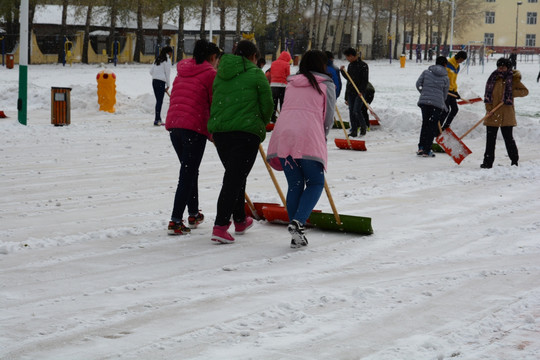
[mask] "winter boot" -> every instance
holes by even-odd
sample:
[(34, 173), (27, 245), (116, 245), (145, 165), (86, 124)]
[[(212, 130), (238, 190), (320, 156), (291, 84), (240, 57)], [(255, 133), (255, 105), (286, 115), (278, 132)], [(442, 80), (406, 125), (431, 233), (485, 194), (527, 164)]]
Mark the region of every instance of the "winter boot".
[(185, 226), (182, 220), (182, 222), (176, 222), (171, 220), (169, 223), (168, 228), (168, 234), (171, 235), (180, 235), (189, 234), (191, 230), (190, 228)]
[(234, 243), (234, 239), (228, 231), (228, 229), (230, 225), (230, 222), (229, 224), (221, 226), (217, 225), (214, 225), (211, 240), (215, 242), (218, 242), (224, 244), (229, 244)]
[(195, 228), (204, 221), (204, 216), (200, 211), (195, 215), (191, 215), (188, 217), (188, 221), (190, 228)]
[(297, 220), (292, 220), (290, 224), (288, 226), (288, 230), (292, 237), (290, 247), (293, 248), (299, 248), (303, 246), (307, 246), (308, 245), (308, 241), (306, 237), (305, 236), (305, 229), (303, 225)]
[(253, 226), (253, 218), (246, 216), (245, 220), (242, 222), (234, 222), (235, 228), (235, 234), (240, 235), (244, 234), (246, 230), (247, 230)]

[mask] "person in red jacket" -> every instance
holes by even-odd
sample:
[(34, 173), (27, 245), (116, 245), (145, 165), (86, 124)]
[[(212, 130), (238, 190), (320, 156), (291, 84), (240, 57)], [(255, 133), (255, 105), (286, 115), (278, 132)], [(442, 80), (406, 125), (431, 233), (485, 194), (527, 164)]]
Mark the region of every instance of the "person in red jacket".
[(279, 106), (280, 112), (283, 105), (285, 93), (285, 89), (287, 85), (287, 78), (290, 74), (290, 70), (291, 56), (288, 51), (283, 51), (278, 58), (278, 59), (271, 64), (270, 73), (270, 82), (274, 104), (274, 110), (271, 121), (273, 124), (276, 120), (276, 113), (279, 102)]
[[(177, 75), (173, 83), (169, 109), (167, 115), (165, 127), (169, 131), (172, 144), (176, 152), (181, 165), (171, 218), (168, 228), (169, 235), (179, 235), (188, 233), (204, 220), (204, 215), (199, 211), (198, 192), (198, 175), (207, 140), (210, 136), (207, 127), (212, 99), (212, 87), (215, 76), (218, 61), (221, 51), (214, 43), (201, 39), (196, 42), (193, 53), (193, 58), (180, 61), (177, 65)], [(188, 228), (183, 222), (183, 215), (186, 205), (188, 209)]]

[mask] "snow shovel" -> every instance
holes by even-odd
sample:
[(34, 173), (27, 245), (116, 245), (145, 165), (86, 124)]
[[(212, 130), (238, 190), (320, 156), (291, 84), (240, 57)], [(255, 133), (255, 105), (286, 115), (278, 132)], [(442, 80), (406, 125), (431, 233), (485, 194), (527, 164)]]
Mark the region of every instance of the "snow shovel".
[(436, 139), (436, 142), (443, 148), (446, 153), (452, 157), (455, 162), (459, 165), (463, 160), (467, 156), (473, 152), (462, 142), (462, 139), (475, 129), (479, 125), (486, 119), (492, 115), (496, 110), (505, 103), (501, 102), (493, 109), (489, 112), (471, 128), (464, 134), (460, 138), (449, 128), (445, 129)]
[(334, 214), (319, 212), (312, 212), (308, 220), (311, 225), (324, 230), (337, 231), (351, 233), (355, 233), (369, 235), (374, 233), (371, 224), (371, 218), (339, 214), (335, 205), (327, 183), (325, 178), (325, 191)]
[(478, 97), (474, 98), (463, 100), (458, 101), (457, 103), (460, 105), (470, 104), (482, 101), (483, 99), (481, 97)]
[(0, 111), (0, 118), (7, 118), (6, 113), (5, 115), (4, 111)]
[(367, 102), (350, 76), (346, 70), (342, 66), (341, 70), (347, 77), (355, 89), (366, 107), (375, 118), (376, 119), (372, 120), (366, 119), (366, 121), (368, 121), (370, 125), (380, 125), (380, 119), (378, 116)]
[(337, 107), (336, 105), (335, 110), (338, 115), (339, 121), (345, 135), (346, 139), (337, 139), (337, 137), (334, 141), (337, 147), (341, 149), (348, 149), (353, 150), (366, 151), (365, 141), (359, 140), (350, 140), (345, 127), (341, 116)]

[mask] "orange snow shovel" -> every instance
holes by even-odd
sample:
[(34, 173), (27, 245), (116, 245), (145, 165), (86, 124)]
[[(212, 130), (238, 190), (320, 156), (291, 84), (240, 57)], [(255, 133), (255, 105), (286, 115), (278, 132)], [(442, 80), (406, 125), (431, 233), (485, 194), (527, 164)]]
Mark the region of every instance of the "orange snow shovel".
[(366, 151), (365, 141), (359, 140), (350, 140), (349, 136), (348, 135), (341, 116), (337, 107), (336, 105), (335, 110), (338, 115), (339, 121), (345, 135), (346, 139), (337, 139), (337, 137), (334, 141), (337, 147), (341, 149), (349, 149), (353, 150)]
[(0, 118), (7, 118), (6, 113), (5, 115), (4, 111), (0, 111)]
[(376, 119), (372, 120), (366, 119), (366, 122), (369, 122), (370, 125), (380, 125), (380, 119), (378, 116), (367, 102), (350, 76), (347, 71), (343, 68), (342, 67), (341, 70), (347, 77), (350, 82), (353, 86), (361, 99), (366, 107), (369, 111), (375, 118)]
[(459, 138), (450, 128), (446, 128), (436, 139), (436, 141), (444, 150), (458, 165), (462, 162), (464, 158), (471, 154), (472, 152), (461, 140), (470, 133), (486, 119), (491, 116), (494, 112), (505, 103), (501, 102), (493, 109), (489, 112), (471, 128), (464, 134)]

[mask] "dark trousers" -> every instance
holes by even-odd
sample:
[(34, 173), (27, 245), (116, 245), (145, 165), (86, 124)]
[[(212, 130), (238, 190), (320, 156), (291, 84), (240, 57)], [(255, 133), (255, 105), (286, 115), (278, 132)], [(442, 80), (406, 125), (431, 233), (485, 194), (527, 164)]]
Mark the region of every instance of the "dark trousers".
[(422, 119), (422, 124), (418, 146), (419, 150), (423, 150), (427, 152), (431, 151), (433, 140), (437, 135), (439, 130), (438, 131), (439, 122), (443, 113), (443, 110), (434, 106), (430, 105), (421, 105)]
[(162, 121), (161, 120), (161, 113), (162, 107), (165, 91), (166, 83), (163, 81), (154, 79), (152, 83), (153, 88), (156, 99), (155, 112), (155, 118), (154, 122)]
[(359, 128), (363, 131), (367, 129), (367, 124), (362, 113), (362, 108), (365, 107), (361, 98), (356, 94), (352, 94), (347, 100), (349, 108), (350, 128), (352, 134), (356, 134)]
[(279, 102), (279, 110), (281, 111), (283, 105), (286, 87), (271, 87), (271, 90), (274, 103), (274, 112), (273, 112), (271, 121), (275, 123), (277, 116), (276, 111), (277, 113), (278, 104)]
[(207, 140), (207, 137), (194, 131), (186, 129), (173, 129), (170, 133), (171, 141), (180, 162), (180, 167), (179, 178), (175, 196), (171, 220), (178, 222), (182, 220), (184, 211), (187, 205), (189, 215), (197, 215), (199, 210), (198, 191), (198, 184), (199, 168), (204, 152)]
[[(486, 145), (483, 163), (488, 166), (492, 166), (495, 158), (495, 151), (497, 135), (499, 127), (486, 126)], [(513, 126), (505, 126), (500, 128), (502, 133), (508, 155), (512, 163), (517, 165), (519, 158), (517, 146), (513, 137)]]
[(445, 102), (447, 107), (450, 111), (445, 111), (442, 116), (441, 123), (442, 128), (445, 129), (449, 127), (459, 110), (457, 102), (457, 98), (454, 97), (450, 95), (448, 95)]
[(222, 226), (229, 224), (231, 216), (235, 222), (242, 222), (246, 218), (244, 205), (246, 181), (255, 161), (260, 142), (260, 138), (252, 133), (238, 132), (215, 133), (213, 136), (219, 157), (225, 169), (222, 186), (218, 199), (215, 225)]
[[(363, 105), (361, 109), (363, 117), (367, 127), (369, 128), (370, 127), (369, 118), (368, 109), (362, 101), (362, 103)], [(374, 98), (374, 93), (370, 92), (371, 93), (366, 93), (364, 96), (364, 98), (368, 104), (371, 104)]]

